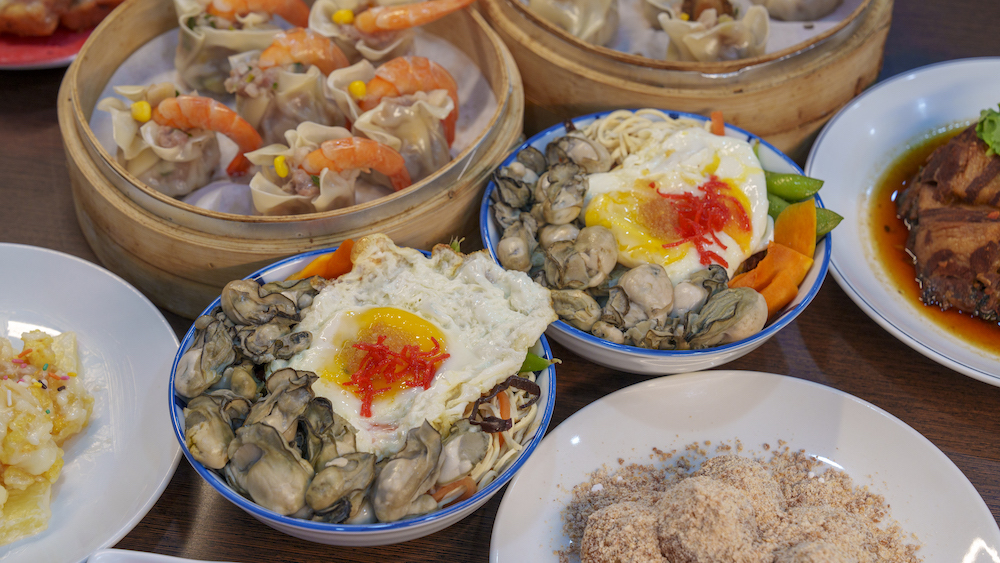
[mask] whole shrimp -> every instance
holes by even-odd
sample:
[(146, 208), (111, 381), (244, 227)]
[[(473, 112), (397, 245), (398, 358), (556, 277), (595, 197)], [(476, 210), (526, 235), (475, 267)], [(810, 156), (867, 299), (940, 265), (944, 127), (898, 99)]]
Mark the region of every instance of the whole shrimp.
[(423, 57), (407, 56), (390, 60), (376, 69), (374, 78), (367, 83), (364, 97), (359, 100), (359, 105), (363, 111), (374, 109), (384, 97), (398, 97), (404, 95), (441, 89), (446, 90), (454, 105), (454, 109), (442, 122), (449, 147), (454, 139), (454, 137), (459, 105), (456, 82), (449, 72), (440, 65)]
[(299, 27), (276, 34), (271, 45), (262, 52), (258, 60), (259, 69), (265, 69), (277, 66), (298, 63), (317, 66), (322, 74), (327, 75), (334, 70), (345, 67), (350, 64), (346, 56), (332, 40), (311, 30)]
[(260, 148), (263, 142), (259, 133), (245, 120), (230, 108), (219, 102), (210, 98), (198, 96), (183, 95), (164, 99), (152, 110), (151, 119), (160, 125), (183, 130), (204, 129), (221, 133), (235, 142), (239, 148), (239, 152), (227, 167), (227, 174), (231, 176), (241, 176), (249, 170), (251, 163), (243, 154)]
[(376, 141), (361, 137), (351, 137), (341, 139), (329, 140), (322, 143), (319, 148), (309, 153), (298, 167), (313, 175), (320, 174), (324, 168), (339, 172), (358, 169), (377, 171), (388, 177), (394, 190), (398, 191), (412, 184), (402, 156), (391, 148)]
[(388, 31), (398, 31), (426, 24), (436, 20), (471, 4), (475, 0), (428, 0), (410, 4), (391, 6), (375, 6), (356, 15), (353, 24), (358, 30), (369, 34)]
[(294, 26), (301, 27), (307, 27), (310, 8), (303, 0), (211, 0), (206, 9), (207, 13), (232, 21), (238, 16), (244, 16), (253, 12), (261, 12), (273, 15), (279, 15)]

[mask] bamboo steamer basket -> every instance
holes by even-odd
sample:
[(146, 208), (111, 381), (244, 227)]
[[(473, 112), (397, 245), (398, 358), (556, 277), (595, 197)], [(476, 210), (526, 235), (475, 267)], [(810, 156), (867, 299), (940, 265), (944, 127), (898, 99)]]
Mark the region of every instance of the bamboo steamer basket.
[(814, 137), (829, 118), (877, 79), (891, 19), (893, 0), (864, 0), (847, 19), (804, 43), (756, 58), (710, 63), (655, 60), (586, 43), (536, 15), (520, 0), (479, 0), (483, 14), (511, 50), (524, 82), (526, 104), (525, 133), (530, 135), (562, 121), (585, 114), (612, 109), (650, 107), (709, 115), (710, 111), (722, 110), (726, 121), (761, 136), (800, 163), (804, 161)]
[(246, 216), (203, 210), (156, 192), (135, 179), (105, 151), (88, 125), (98, 98), (113, 73), (131, 53), (152, 39), (177, 26), (172, 3), (166, 0), (128, 0), (97, 28), (68, 69), (59, 93), (58, 110), (76, 212), (83, 234), (101, 262), (147, 294), (158, 306), (192, 319), (216, 298), (228, 281), (241, 278), (281, 258), (376, 232), (386, 233), (401, 245), (425, 249), (458, 237), (467, 237), (466, 248), (478, 240), (478, 208), (490, 174), (521, 136), (524, 106), (522, 81), (510, 52), (477, 12), (464, 9), (423, 28), (428, 32), (444, 39), (463, 52), (479, 67), (497, 99), (497, 108), (484, 133), (442, 170), (406, 189), (384, 198), (340, 210), (296, 216)]

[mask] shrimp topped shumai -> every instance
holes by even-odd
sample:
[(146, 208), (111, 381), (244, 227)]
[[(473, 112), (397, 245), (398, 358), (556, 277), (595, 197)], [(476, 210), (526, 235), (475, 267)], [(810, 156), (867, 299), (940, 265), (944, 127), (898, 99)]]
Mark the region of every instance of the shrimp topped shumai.
[(180, 36), (174, 61), (182, 85), (187, 88), (221, 94), (226, 93), (224, 83), (231, 70), (229, 57), (249, 51), (266, 49), (272, 42), (275, 35), (282, 31), (280, 20), (299, 27), (308, 25), (309, 7), (303, 0), (173, 0), (178, 18)]
[(473, 0), (427, 0), (403, 4), (381, 6), (374, 0), (316, 0), (312, 6), (309, 18), (309, 27), (317, 32), (334, 40), (353, 63), (365, 60), (377, 64), (408, 53), (413, 42), (413, 29), (437, 20), (472, 4)]
[(329, 126), (344, 126), (347, 120), (336, 103), (325, 96), (325, 80), (330, 72), (349, 65), (347, 58), (332, 40), (308, 29), (295, 28), (276, 34), (271, 44), (263, 52), (253, 51), (230, 57), (232, 71), (225, 83), (228, 92), (236, 95), (236, 111), (259, 131), (266, 143), (284, 143), (284, 133), (306, 121)]
[(358, 191), (363, 189), (378, 195), (385, 195), (408, 187), (412, 183), (403, 158), (396, 150), (373, 140), (355, 136), (345, 128), (323, 126), (307, 122), (286, 133), (288, 145), (270, 145), (247, 155), (250, 160), (261, 167), (250, 183), (255, 208), (260, 214), (271, 215), (312, 213), (342, 208), (358, 203)]
[(244, 176), (250, 171), (250, 163), (242, 154), (260, 148), (262, 139), (255, 129), (234, 111), (223, 104), (210, 98), (193, 95), (180, 95), (171, 83), (162, 83), (147, 87), (129, 86), (115, 88), (116, 93), (128, 99), (130, 104), (116, 98), (107, 98), (100, 101), (97, 108), (112, 114), (114, 140), (118, 146), (117, 159), (132, 174), (151, 188), (173, 197), (183, 196), (209, 183), (220, 163), (221, 155), (216, 134), (221, 133), (237, 144), (238, 152), (225, 171), (232, 177)]

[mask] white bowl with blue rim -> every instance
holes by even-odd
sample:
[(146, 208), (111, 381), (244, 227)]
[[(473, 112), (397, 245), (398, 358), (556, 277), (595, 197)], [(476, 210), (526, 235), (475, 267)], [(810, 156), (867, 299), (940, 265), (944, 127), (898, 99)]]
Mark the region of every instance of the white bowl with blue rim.
[[(219, 472), (208, 468), (192, 457), (185, 440), (183, 411), (186, 401), (174, 393), (174, 382), (179, 358), (192, 346), (195, 330), (192, 326), (183, 339), (172, 366), (169, 383), (171, 420), (175, 435), (186, 458), (200, 476), (225, 498), (264, 524), (294, 537), (319, 543), (343, 546), (371, 546), (392, 544), (419, 538), (441, 530), (470, 515), (484, 504), (515, 475), (541, 441), (550, 422), (553, 410), (555, 389), (554, 366), (537, 373), (537, 382), (541, 390), (538, 406), (539, 425), (527, 439), (524, 448), (512, 465), (508, 466), (497, 478), (468, 499), (428, 514), (397, 522), (354, 525), (318, 522), (285, 516), (262, 507), (236, 492)], [(330, 248), (305, 253), (279, 261), (246, 277), (264, 283), (283, 280), (303, 269), (309, 262), (321, 255), (333, 252), (337, 248)], [(543, 335), (532, 351), (545, 358), (552, 359), (552, 353)], [(216, 299), (202, 314), (208, 314), (220, 307), (220, 298)]]
[[(831, 235), (827, 234), (816, 245), (813, 264), (800, 286), (797, 296), (757, 334), (736, 342), (702, 350), (653, 350), (613, 343), (578, 329), (560, 320), (551, 324), (546, 332), (549, 337), (585, 359), (616, 370), (645, 375), (665, 375), (702, 370), (720, 366), (741, 357), (759, 347), (802, 313), (818, 292), (826, 276), (831, 254)], [(759, 137), (739, 128), (726, 125), (725, 134), (757, 145), (757, 153), (764, 170), (781, 173), (803, 174), (802, 169), (777, 149)], [(498, 263), (497, 246), (502, 235), (502, 231), (492, 212), (491, 194), (497, 185), (490, 180), (483, 197), (480, 215), (480, 229), (483, 245)], [(565, 126), (560, 124), (540, 132), (515, 149), (500, 166), (509, 166), (521, 150), (531, 145), (544, 153), (546, 145), (553, 140), (566, 134)], [(593, 121), (612, 112), (602, 112), (579, 117), (571, 120), (577, 129), (583, 129)], [(666, 111), (672, 118), (687, 118), (707, 122), (707, 117), (682, 112)], [(818, 194), (815, 201), (818, 207), (824, 206)]]

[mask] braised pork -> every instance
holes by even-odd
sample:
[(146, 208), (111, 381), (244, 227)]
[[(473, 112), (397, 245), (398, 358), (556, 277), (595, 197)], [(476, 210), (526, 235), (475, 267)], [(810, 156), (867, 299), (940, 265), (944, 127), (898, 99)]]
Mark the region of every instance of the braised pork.
[(990, 321), (1000, 320), (1000, 156), (987, 154), (987, 146), (977, 136), (973, 125), (933, 153), (897, 201), (897, 212), (910, 229), (906, 248), (914, 260), (917, 279), (921, 287), (921, 300), (927, 305), (936, 305), (944, 309), (954, 308)]

